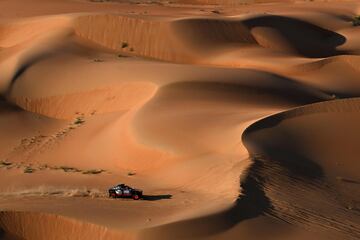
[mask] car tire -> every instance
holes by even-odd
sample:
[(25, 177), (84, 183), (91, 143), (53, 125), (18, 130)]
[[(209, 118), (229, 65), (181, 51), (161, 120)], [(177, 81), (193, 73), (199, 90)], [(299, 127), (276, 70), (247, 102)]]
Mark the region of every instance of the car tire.
[(139, 200), (140, 199), (139, 195), (136, 194), (131, 197), (135, 200)]

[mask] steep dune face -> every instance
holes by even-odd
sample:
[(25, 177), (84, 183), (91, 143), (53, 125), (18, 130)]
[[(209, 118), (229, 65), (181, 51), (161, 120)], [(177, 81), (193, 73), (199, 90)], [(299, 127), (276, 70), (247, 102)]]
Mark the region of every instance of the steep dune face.
[(360, 235), (359, 228), (360, 216), (358, 212), (360, 195), (357, 186), (360, 177), (357, 170), (359, 163), (355, 138), (359, 135), (357, 124), (359, 116), (359, 99), (353, 100), (338, 100), (304, 107), (267, 118), (256, 123), (246, 130), (243, 136), (244, 142), (254, 159), (255, 165), (259, 166), (254, 173), (260, 176), (262, 180), (260, 184), (264, 190), (264, 195), (269, 199), (271, 206), (270, 213), (287, 222), (303, 227), (312, 231), (326, 231), (336, 239), (346, 238), (351, 239), (357, 239)]
[(155, 91), (156, 87), (150, 83), (127, 83), (119, 84), (112, 88), (104, 89), (100, 89), (88, 92), (71, 94), (67, 95), (46, 97), (33, 99), (25, 97), (20, 97), (13, 100), (19, 106), (23, 108), (40, 114), (59, 119), (74, 119), (80, 112), (84, 116), (90, 116), (96, 114), (128, 110), (146, 101)]
[[(203, 58), (218, 49), (230, 48), (234, 50), (238, 48), (258, 47), (270, 49), (276, 52), (290, 53), (312, 58), (328, 57), (345, 53), (337, 48), (346, 42), (346, 38), (342, 35), (301, 20), (289, 17), (265, 15), (257, 15), (238, 20), (232, 19), (187, 18), (172, 20), (167, 18), (152, 19), (128, 17), (112, 15), (80, 16), (75, 22), (75, 30), (78, 35), (108, 48), (133, 54), (162, 60), (180, 62), (204, 62)], [(113, 35), (108, 33), (118, 33)]]
[(277, 50), (289, 51), (289, 50), (306, 57), (316, 57), (314, 58), (326, 57), (341, 54), (343, 53), (338, 51), (337, 52), (336, 47), (344, 44), (346, 40), (344, 36), (300, 20), (285, 17), (275, 16), (264, 16), (255, 18), (244, 21), (246, 25), (251, 30), (254, 35), (254, 38), (258, 41), (261, 46)]
[(210, 19), (202, 18), (195, 19), (187, 18), (172, 22), (172, 26), (178, 38), (182, 40), (186, 46), (190, 46), (197, 51), (201, 50), (203, 52), (207, 51), (211, 53), (213, 48), (226, 47), (226, 45), (234, 46), (234, 45), (239, 47), (244, 46), (249, 46), (256, 44), (256, 42), (249, 30), (242, 22), (222, 19)]
[[(232, 207), (223, 212), (195, 219), (174, 223), (151, 229), (145, 231), (143, 237), (147, 239), (168, 238), (172, 235), (174, 239), (226, 239), (244, 235), (248, 239), (264, 238), (269, 239), (300, 239), (311, 237), (318, 239), (359, 239), (359, 196), (358, 186), (359, 179), (356, 141), (346, 142), (338, 140), (345, 138), (349, 140), (356, 139), (359, 133), (356, 126), (359, 115), (359, 99), (352, 100), (339, 100), (306, 106), (268, 117), (253, 124), (243, 132), (243, 141), (250, 154), (253, 163), (243, 175), (241, 183), (242, 194)], [(309, 231), (309, 235), (289, 227), (290, 225)], [(192, 229), (191, 234), (186, 230)]]
[(186, 18), (172, 19), (161, 17), (155, 18), (109, 15), (82, 16), (75, 20), (75, 33), (79, 36), (106, 47), (117, 51), (121, 51), (129, 54), (175, 62), (195, 62), (200, 60), (203, 55), (208, 55), (210, 48), (219, 47), (225, 44), (255, 44), (255, 41), (246, 27), (241, 22), (225, 20), (209, 19), (198, 19)]
[(182, 46), (182, 44), (174, 35), (170, 26), (170, 22), (168, 21), (152, 19), (145, 19), (130, 17), (111, 15), (97, 15), (93, 16), (89, 16), (79, 17), (75, 22), (75, 30), (76, 34), (108, 48), (119, 51), (120, 50), (132, 54), (164, 60), (180, 61), (184, 59), (191, 59), (192, 54), (189, 50)]

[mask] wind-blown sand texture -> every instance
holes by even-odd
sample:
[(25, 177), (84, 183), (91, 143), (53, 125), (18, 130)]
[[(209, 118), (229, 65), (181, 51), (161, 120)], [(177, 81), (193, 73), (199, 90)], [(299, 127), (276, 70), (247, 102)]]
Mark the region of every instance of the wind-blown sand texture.
[[(52, 240), (71, 239), (105, 240), (140, 239), (150, 240), (171, 239), (204, 239), (208, 240), (243, 239), (247, 240), (360, 239), (360, 46), (360, 27), (353, 23), (354, 16), (360, 15), (360, 3), (356, 1), (289, 1), (224, 0), (125, 1), (50, 0), (1, 0), (0, 8), (0, 239)], [(106, 189), (118, 183), (124, 183), (144, 190), (144, 200), (108, 199)]]

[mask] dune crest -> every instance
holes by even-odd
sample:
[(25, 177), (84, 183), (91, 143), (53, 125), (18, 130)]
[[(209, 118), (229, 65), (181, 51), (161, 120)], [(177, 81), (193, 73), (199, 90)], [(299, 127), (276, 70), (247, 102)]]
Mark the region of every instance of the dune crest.
[[(26, 239), (63, 239), (61, 238), (82, 239), (85, 237), (88, 239), (130, 239), (136, 239), (134, 234), (125, 232), (123, 233), (113, 231), (104, 227), (71, 219), (65, 217), (47, 214), (24, 212), (0, 212), (0, 227), (6, 232), (14, 232), (20, 237)], [(38, 223), (35, 228), (34, 222)]]

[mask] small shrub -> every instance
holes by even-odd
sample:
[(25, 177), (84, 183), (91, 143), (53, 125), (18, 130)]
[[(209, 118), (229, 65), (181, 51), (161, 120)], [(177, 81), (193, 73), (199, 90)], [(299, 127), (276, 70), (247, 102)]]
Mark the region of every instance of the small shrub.
[(41, 165), (39, 168), (39, 170), (44, 170), (49, 168), (47, 164), (43, 164), (45, 165)]
[(99, 174), (105, 171), (101, 169), (90, 169), (92, 170), (88, 170), (81, 172), (84, 174)]
[(211, 12), (215, 14), (220, 14), (220, 11), (218, 10), (212, 10)]
[(57, 166), (50, 166), (49, 169), (52, 170), (60, 170), (61, 168)]
[(74, 124), (78, 125), (81, 124), (82, 124), (86, 121), (81, 117), (77, 117), (74, 123)]
[(94, 62), (104, 62), (104, 60), (100, 59), (94, 59)]
[(122, 42), (121, 47), (122, 48), (127, 48), (129, 46), (127, 42)]
[(129, 171), (127, 175), (129, 176), (133, 176), (137, 174), (136, 173), (131, 171), (130, 173)]
[(35, 170), (34, 169), (30, 167), (27, 167), (24, 169), (24, 173), (33, 173)]
[(80, 172), (82, 171), (78, 169), (73, 167), (64, 166), (60, 166), (60, 170), (61, 169), (65, 172)]
[(8, 166), (12, 165), (12, 163), (5, 160), (4, 162), (4, 160), (0, 162), (0, 165), (3, 166)]
[(130, 52), (133, 52), (134, 50), (135, 49), (131, 47), (130, 50)]
[(353, 26), (360, 26), (360, 15), (358, 16), (353, 17), (352, 24), (353, 22)]

